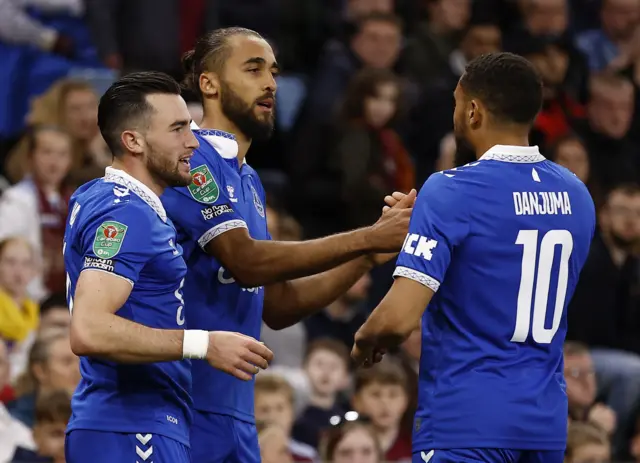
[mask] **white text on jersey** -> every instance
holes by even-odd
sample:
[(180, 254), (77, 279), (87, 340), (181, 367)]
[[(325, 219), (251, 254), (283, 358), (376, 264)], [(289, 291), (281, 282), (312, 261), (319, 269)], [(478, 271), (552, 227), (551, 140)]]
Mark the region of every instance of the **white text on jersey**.
[(431, 239), (415, 234), (408, 234), (403, 245), (403, 252), (413, 255), (417, 257), (422, 257), (426, 260), (431, 260), (433, 256), (432, 251), (438, 244), (436, 240)]
[(516, 215), (568, 215), (572, 214), (570, 201), (568, 193), (566, 192), (513, 192), (514, 209)]

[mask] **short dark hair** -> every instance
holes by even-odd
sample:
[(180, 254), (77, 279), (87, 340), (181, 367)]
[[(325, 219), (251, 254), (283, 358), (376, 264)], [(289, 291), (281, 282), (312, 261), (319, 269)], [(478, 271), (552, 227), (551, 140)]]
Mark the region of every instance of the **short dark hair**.
[(68, 423), (71, 416), (71, 399), (68, 393), (64, 390), (54, 390), (39, 395), (36, 402), (35, 413), (35, 419), (36, 423)]
[(153, 71), (131, 73), (121, 78), (112, 84), (100, 99), (98, 110), (98, 124), (101, 133), (107, 145), (114, 156), (122, 154), (122, 147), (120, 141), (121, 134), (127, 125), (148, 115), (152, 108), (147, 101), (147, 96), (153, 94), (166, 94), (181, 95), (181, 90), (179, 84), (167, 74)]
[(376, 364), (370, 368), (357, 370), (355, 376), (354, 393), (359, 393), (362, 389), (371, 384), (379, 384), (387, 386), (401, 386), (406, 392), (408, 389), (408, 381), (407, 374), (399, 364), (394, 361), (389, 360)]
[(460, 85), (467, 96), (479, 98), (498, 122), (526, 125), (532, 124), (541, 108), (543, 83), (538, 73), (532, 64), (523, 57), (507, 52), (485, 54), (472, 60), (467, 66), (463, 75), (460, 80)]
[(67, 301), (64, 293), (53, 293), (42, 302), (40, 306), (40, 316), (52, 309), (57, 308), (62, 308), (67, 309)]
[(398, 16), (392, 13), (388, 13), (377, 11), (373, 11), (357, 18), (355, 25), (354, 35), (360, 34), (364, 28), (367, 24), (376, 22), (381, 23), (386, 23), (397, 27), (401, 32), (403, 28), (402, 19)]
[(349, 350), (343, 342), (329, 338), (320, 338), (313, 341), (308, 345), (304, 358), (305, 363), (307, 362), (313, 353), (323, 350), (331, 352), (338, 356), (344, 363), (346, 369), (348, 369), (351, 361)]
[(182, 58), (182, 64), (185, 75), (182, 83), (184, 87), (190, 91), (200, 99), (202, 97), (199, 85), (199, 75), (206, 71), (211, 71), (220, 73), (223, 68), (224, 63), (228, 58), (230, 54), (229, 39), (238, 35), (252, 36), (257, 38), (264, 39), (259, 33), (250, 29), (239, 27), (228, 27), (210, 31), (199, 37), (193, 49), (185, 53)]

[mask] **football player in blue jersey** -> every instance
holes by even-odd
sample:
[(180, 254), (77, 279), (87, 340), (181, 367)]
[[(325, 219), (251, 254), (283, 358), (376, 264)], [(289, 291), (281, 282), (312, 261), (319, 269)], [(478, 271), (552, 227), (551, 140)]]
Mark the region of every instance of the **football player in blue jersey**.
[(415, 418), (413, 441), (414, 463), (450, 463), (471, 462), (502, 463), (562, 463), (566, 444), (568, 406), (563, 373), (563, 344), (566, 332), (566, 309), (587, 256), (595, 227), (595, 209), (587, 188), (574, 174), (543, 157), (536, 146), (528, 146), (528, 134), (542, 103), (542, 84), (532, 65), (522, 57), (506, 53), (484, 55), (469, 63), (455, 91), (454, 128), (459, 149), (470, 145), (475, 153), (474, 161), (461, 167), (433, 174), (424, 184), (415, 203), (409, 231), (398, 259), (392, 288), (357, 333), (352, 354), (359, 364), (370, 365), (421, 325), (422, 352), (420, 362), (418, 407)]
[(185, 330), (183, 283), (187, 270), (174, 228), (159, 198), (165, 187), (191, 184), (190, 160), (198, 142), (189, 128), (190, 116), (177, 83), (164, 73), (133, 73), (114, 83), (101, 98), (98, 116), (99, 128), (115, 159), (104, 177), (85, 184), (76, 191), (70, 203), (71, 211), (65, 234), (64, 255), (67, 276), (68, 304), (72, 314), (71, 331), (71, 348), (81, 359), (81, 381), (72, 399), (73, 414), (67, 429), (66, 454), (68, 463), (144, 461), (171, 463), (189, 463), (189, 432), (191, 421), (191, 391), (190, 357), (205, 358), (209, 364), (243, 380), (251, 378), (259, 367), (265, 368), (272, 354), (263, 344), (242, 334)]
[[(273, 131), (278, 66), (272, 48), (257, 32), (241, 28), (228, 28), (210, 32), (199, 39), (194, 50), (185, 56), (188, 86), (203, 100), (204, 118), (200, 127), (193, 127), (200, 144), (191, 162), (193, 183), (187, 187), (166, 189), (162, 200), (169, 216), (176, 225), (188, 268), (184, 290), (187, 301), (187, 321), (192, 328), (236, 331), (258, 338), (263, 320), (272, 328), (279, 329), (293, 324), (325, 306), (347, 290), (375, 263), (390, 257), (374, 256), (373, 252), (398, 252), (408, 229), (409, 209), (415, 199), (415, 191), (409, 193), (396, 208), (385, 213), (377, 223), (367, 228), (307, 242), (270, 242), (265, 215), (265, 193), (258, 175), (246, 162), (245, 156), (253, 140), (267, 139)], [(194, 361), (192, 370), (194, 386), (194, 424), (191, 435), (193, 461), (200, 463), (257, 463), (260, 457), (254, 419), (253, 383), (240, 381), (221, 372), (215, 372), (203, 362)]]

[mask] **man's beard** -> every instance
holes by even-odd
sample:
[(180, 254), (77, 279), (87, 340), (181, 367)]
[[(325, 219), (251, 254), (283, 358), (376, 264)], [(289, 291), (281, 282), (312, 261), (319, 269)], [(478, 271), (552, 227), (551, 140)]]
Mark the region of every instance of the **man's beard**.
[(188, 186), (192, 181), (190, 174), (181, 173), (179, 169), (181, 164), (178, 162), (173, 163), (159, 154), (159, 152), (155, 150), (150, 145), (150, 152), (147, 156), (147, 168), (152, 176), (163, 184), (168, 187), (181, 187)]
[(475, 161), (477, 160), (476, 154), (474, 149), (468, 141), (463, 136), (456, 134), (455, 136), (456, 146), (456, 150), (454, 156), (454, 163), (456, 167), (459, 167)]
[[(255, 102), (253, 105), (247, 105), (243, 99), (235, 92), (231, 88), (226, 82), (221, 81), (221, 91), (220, 100), (223, 113), (240, 131), (248, 139), (260, 141), (267, 141), (271, 136), (274, 129), (274, 117), (269, 117), (264, 120), (260, 120), (254, 113)], [(275, 99), (274, 95), (265, 95), (265, 97), (271, 97)]]

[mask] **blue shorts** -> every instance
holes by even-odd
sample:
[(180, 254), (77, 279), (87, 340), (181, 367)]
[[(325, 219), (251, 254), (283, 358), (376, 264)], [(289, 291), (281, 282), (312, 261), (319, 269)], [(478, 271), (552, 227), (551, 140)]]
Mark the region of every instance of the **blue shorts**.
[(563, 463), (564, 459), (564, 451), (541, 451), (521, 450), (499, 449), (461, 449), (443, 450), (437, 449), (435, 450), (418, 452), (413, 454), (413, 458), (412, 463)]
[(66, 463), (108, 463), (121, 462), (158, 463), (191, 463), (189, 448), (176, 440), (157, 434), (132, 434), (85, 430), (73, 430), (66, 435), (65, 444)]
[(191, 451), (193, 463), (261, 463), (257, 431), (255, 425), (229, 416), (193, 410), (193, 422), (190, 433)]

